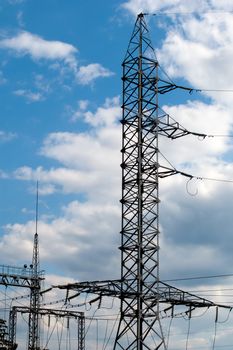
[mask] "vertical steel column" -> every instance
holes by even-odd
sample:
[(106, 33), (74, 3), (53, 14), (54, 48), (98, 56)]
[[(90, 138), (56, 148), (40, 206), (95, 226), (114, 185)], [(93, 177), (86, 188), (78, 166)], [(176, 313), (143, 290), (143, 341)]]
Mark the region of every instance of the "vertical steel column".
[(40, 290), (41, 286), (39, 272), (40, 267), (39, 266), (39, 245), (37, 229), (38, 223), (38, 181), (37, 183), (37, 187), (36, 208), (36, 231), (34, 237), (33, 249), (32, 266), (32, 278), (31, 282), (30, 301), (29, 325), (28, 348), (28, 350), (38, 350), (40, 347), (40, 336), (39, 313), (38, 313), (40, 306)]
[(159, 201), (158, 194), (158, 131), (157, 127), (158, 115), (157, 89), (158, 77), (157, 71), (158, 65), (151, 42), (143, 14), (139, 14), (137, 19), (123, 64), (123, 108), (122, 129), (122, 200), (121, 259), (121, 316), (113, 349), (141, 350), (146, 349), (158, 349), (162, 346), (166, 348), (160, 324), (158, 308), (159, 301), (158, 292), (159, 273), (158, 268), (159, 233), (158, 224), (158, 205)]
[(38, 234), (36, 233), (34, 237), (33, 259), (32, 260), (32, 275), (30, 295), (30, 302), (29, 325), (28, 349), (29, 350), (38, 350), (40, 347), (40, 338), (39, 319), (39, 315), (38, 311), (40, 307), (40, 282), (38, 264), (39, 266), (38, 259)]
[(85, 320), (84, 313), (80, 313), (82, 314), (78, 317), (78, 350), (85, 350)]
[(16, 345), (16, 332), (17, 316), (17, 312), (16, 307), (12, 307), (9, 314), (9, 339), (10, 349), (13, 350), (15, 349)]

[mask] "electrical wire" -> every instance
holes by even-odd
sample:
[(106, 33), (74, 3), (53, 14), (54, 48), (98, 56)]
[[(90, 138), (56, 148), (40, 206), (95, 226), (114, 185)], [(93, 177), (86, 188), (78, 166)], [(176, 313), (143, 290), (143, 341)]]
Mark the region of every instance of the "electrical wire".
[[(64, 326), (64, 322), (65, 318), (64, 317), (60, 323), (61, 323), (61, 328), (62, 326), (61, 331), (59, 335), (58, 326), (58, 322), (55, 323), (57, 323), (57, 328), (56, 326), (57, 330), (57, 334), (58, 342), (59, 350), (61, 349), (61, 345), (63, 334)], [(56, 318), (56, 322), (58, 319), (56, 316)]]
[(191, 131), (186, 128), (179, 122), (162, 108), (163, 107), (158, 106), (157, 107), (164, 115), (158, 118), (161, 119), (165, 116), (172, 120), (173, 122), (178, 124), (178, 126), (182, 128), (182, 129), (186, 131), (190, 134), (199, 137), (201, 137), (201, 140), (203, 140), (206, 138), (224, 137), (225, 138), (233, 138), (233, 136), (231, 133), (230, 135), (224, 134), (213, 134), (215, 133), (208, 134), (204, 133), (196, 132)]
[(109, 320), (107, 320), (105, 328), (104, 338), (103, 343), (102, 350), (104, 349), (104, 346), (106, 341), (108, 330)]
[(188, 178), (189, 178), (188, 182), (189, 181), (192, 179), (203, 180), (216, 182), (227, 183), (233, 183), (233, 180), (223, 179), (209, 177), (199, 176), (193, 175), (179, 170), (174, 167), (170, 161), (159, 151), (160, 155), (166, 160), (171, 167), (172, 173), (167, 175), (168, 176), (179, 174)]
[(94, 311), (93, 315), (94, 316), (90, 318), (90, 321), (88, 326), (85, 332), (85, 339), (86, 337), (91, 325), (94, 318), (95, 314), (98, 310), (98, 308)]
[(98, 320), (96, 320), (96, 350), (98, 350), (99, 340), (99, 327)]
[[(116, 326), (118, 320), (120, 316), (120, 312), (116, 318), (110, 333), (107, 341), (105, 347), (103, 347), (103, 350), (107, 350), (106, 349), (112, 336), (114, 330)], [(127, 333), (126, 336), (128, 337)]]
[(215, 348), (216, 337), (217, 333), (217, 329), (218, 315), (218, 308), (216, 308), (216, 316), (215, 321), (214, 334), (212, 348), (214, 350)]
[(168, 282), (185, 281), (190, 280), (207, 279), (217, 278), (228, 277), (233, 277), (233, 274), (220, 274), (218, 275), (214, 275), (200, 276), (188, 277), (184, 278), (180, 278), (170, 279), (162, 280), (162, 282)]
[(168, 328), (167, 341), (167, 350), (169, 348), (169, 344), (171, 328), (172, 322), (174, 318), (172, 317), (171, 317)]
[(186, 345), (185, 349), (188, 350), (189, 337), (190, 333), (191, 318), (191, 315), (188, 319), (188, 327), (186, 341)]
[(233, 12), (233, 11), (229, 11), (223, 10), (225, 11), (213, 10), (209, 10), (207, 11), (200, 12), (194, 11), (182, 11), (176, 12), (160, 11), (153, 13), (143, 13), (144, 16), (161, 16), (178, 15), (197, 15), (201, 16), (207, 14), (232, 14)]
[[(55, 322), (50, 334), (49, 335), (47, 338), (47, 340), (44, 348), (47, 348), (49, 342), (53, 334), (56, 327), (58, 321), (56, 317), (56, 322)], [(49, 330), (48, 331), (49, 333)]]

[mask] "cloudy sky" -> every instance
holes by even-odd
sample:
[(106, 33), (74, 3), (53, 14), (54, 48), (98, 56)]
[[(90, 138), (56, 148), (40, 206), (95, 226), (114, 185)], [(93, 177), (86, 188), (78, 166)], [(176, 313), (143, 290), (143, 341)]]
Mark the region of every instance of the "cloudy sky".
[[(189, 130), (215, 136), (201, 140), (193, 135), (174, 141), (160, 137), (161, 164), (169, 166), (165, 158), (177, 169), (199, 177), (233, 181), (232, 137), (233, 115), (233, 0), (227, 0), (111, 0), (85, 1), (45, 0), (0, 0), (0, 90), (1, 112), (0, 137), (0, 249), (1, 263), (20, 266), (31, 261), (33, 235), (35, 231), (35, 197), (36, 181), (39, 181), (39, 231), (41, 268), (47, 271), (48, 281), (110, 279), (119, 277), (120, 269), (118, 247), (120, 243), (120, 166), (121, 129), (119, 122), (121, 115), (121, 65), (137, 14), (141, 12), (157, 13), (146, 17), (160, 66), (176, 84), (205, 90), (201, 92), (174, 91), (162, 98), (160, 104), (163, 109)], [(177, 175), (160, 181), (161, 279), (170, 279), (229, 274), (233, 274), (233, 217), (232, 213), (233, 183), (195, 179), (187, 182), (187, 178)], [(218, 293), (218, 301), (232, 304), (231, 299), (224, 294), (233, 294), (233, 279), (222, 278), (175, 282), (177, 286), (192, 290), (218, 290), (210, 293), (213, 300)]]

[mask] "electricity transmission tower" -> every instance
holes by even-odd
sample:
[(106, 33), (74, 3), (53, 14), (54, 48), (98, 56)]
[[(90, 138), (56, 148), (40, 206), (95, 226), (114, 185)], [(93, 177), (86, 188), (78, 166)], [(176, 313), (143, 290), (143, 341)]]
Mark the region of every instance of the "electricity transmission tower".
[[(127, 349), (150, 349), (151, 336), (155, 339), (158, 349), (163, 342), (163, 337), (158, 316), (159, 312), (158, 307), (160, 301), (155, 299), (160, 295), (154, 292), (158, 291), (159, 271), (159, 246), (158, 205), (159, 201), (158, 194), (158, 129), (157, 125), (158, 117), (158, 64), (154, 56), (154, 52), (148, 36), (148, 31), (142, 14), (138, 16), (123, 64), (123, 97), (122, 142), (122, 197), (121, 201), (122, 207), (121, 249), (121, 277), (122, 283), (121, 316), (114, 349), (124, 349), (127, 343)], [(150, 299), (152, 293), (155, 298), (152, 303)], [(132, 298), (128, 297), (127, 292), (132, 293)]]
[(190, 308), (215, 306), (215, 303), (185, 292), (161, 282), (159, 276), (159, 178), (169, 176), (177, 173), (177, 171), (160, 165), (158, 158), (159, 153), (158, 138), (161, 135), (174, 139), (191, 134), (203, 136), (202, 134), (193, 133), (183, 128), (160, 109), (158, 102), (158, 96), (179, 87), (159, 77), (159, 66), (149, 36), (149, 32), (143, 14), (139, 14), (136, 21), (123, 64), (123, 117), (121, 121), (122, 127), (122, 161), (121, 165), (122, 173), (122, 195), (121, 202), (122, 208), (121, 231), (121, 280), (93, 281), (76, 283), (60, 286), (59, 288), (81, 292), (98, 294), (100, 296), (115, 296), (120, 298), (120, 319), (114, 344), (114, 350), (157, 350), (161, 348), (166, 349), (165, 342), (160, 322), (160, 303), (167, 303), (173, 305), (185, 305)]
[(37, 229), (38, 223), (38, 181), (37, 183), (37, 187), (36, 208), (36, 229), (34, 237), (33, 249), (32, 266), (32, 278), (33, 276), (30, 292), (30, 304), (29, 323), (28, 346), (28, 350), (38, 350), (40, 347), (40, 330), (39, 319), (40, 299), (41, 280), (40, 276), (39, 251), (39, 246)]
[[(41, 282), (44, 278), (43, 277), (43, 271), (40, 271), (39, 258), (39, 243), (37, 230), (38, 216), (38, 182), (37, 184), (36, 212), (36, 231), (34, 235), (33, 250), (32, 263), (29, 268), (25, 264), (23, 268), (21, 267), (15, 267), (4, 265), (0, 265), (0, 285), (4, 285), (5, 287), (10, 286), (29, 288), (30, 290), (30, 299), (28, 337), (28, 350), (38, 350), (39, 348), (40, 335), (39, 326), (39, 318), (40, 300), (40, 296)], [(10, 337), (10, 342), (12, 349), (14, 348), (15, 344), (11, 342), (14, 337)]]

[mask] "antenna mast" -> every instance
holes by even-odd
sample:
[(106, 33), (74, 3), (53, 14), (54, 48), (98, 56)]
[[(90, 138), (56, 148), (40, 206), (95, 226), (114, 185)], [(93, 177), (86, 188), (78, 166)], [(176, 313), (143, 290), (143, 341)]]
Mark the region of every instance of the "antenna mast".
[(30, 297), (30, 302), (29, 325), (28, 349), (29, 350), (38, 350), (40, 347), (40, 332), (39, 317), (40, 299), (41, 279), (40, 275), (39, 256), (39, 250), (38, 231), (37, 233), (38, 225), (38, 182), (37, 180), (36, 195), (36, 230), (34, 235), (33, 252), (32, 263), (31, 267), (32, 273), (32, 277)]

